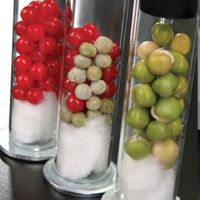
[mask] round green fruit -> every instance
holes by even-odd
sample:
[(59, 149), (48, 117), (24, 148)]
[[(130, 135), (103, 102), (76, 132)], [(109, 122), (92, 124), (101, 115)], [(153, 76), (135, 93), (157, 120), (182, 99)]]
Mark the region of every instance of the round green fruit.
[(176, 137), (180, 135), (183, 128), (183, 124), (181, 118), (179, 118), (169, 124), (168, 125), (171, 131), (173, 137)]
[(162, 97), (168, 97), (172, 95), (178, 84), (178, 80), (174, 74), (173, 73), (169, 73), (167, 74), (162, 76), (158, 78), (153, 82), (152, 87), (155, 92)]
[(157, 121), (153, 121), (149, 123), (146, 130), (146, 135), (148, 138), (150, 140), (154, 142), (155, 142), (167, 139), (167, 138), (171, 137), (171, 131), (169, 127), (165, 124)]
[(162, 23), (160, 22), (156, 22), (158, 23), (154, 24), (151, 30), (152, 39), (153, 39), (156, 44), (162, 47), (163, 46), (165, 47), (169, 45), (172, 40), (174, 36), (174, 33), (171, 27), (167, 24)]
[(154, 114), (158, 117), (166, 121), (167, 122), (171, 122), (179, 118), (182, 112), (182, 107), (180, 103), (176, 98), (172, 97), (166, 97), (168, 98), (163, 98), (158, 101), (154, 107)]
[(152, 82), (155, 78), (155, 75), (154, 75), (148, 70), (147, 65), (147, 61), (145, 60), (139, 60), (132, 70), (131, 72), (131, 76), (136, 79), (143, 83), (148, 83)]
[(172, 64), (171, 72), (172, 72), (176, 74), (184, 74), (188, 72), (189, 68), (189, 64), (187, 60), (181, 53), (174, 51), (170, 51), (174, 58), (174, 62)]
[(149, 155), (151, 151), (151, 147), (148, 141), (144, 138), (138, 135), (133, 135), (135, 136), (131, 136), (126, 142), (125, 145), (125, 150), (129, 156), (135, 160), (139, 160), (144, 158), (148, 156)]
[(173, 60), (173, 57), (169, 51), (165, 50), (155, 50), (147, 59), (147, 66), (150, 72), (155, 75), (164, 75), (168, 73), (171, 69)]
[(142, 59), (146, 58), (155, 50), (159, 48), (155, 42), (151, 41), (145, 41), (143, 42), (139, 45), (137, 49), (137, 53), (138, 57)]
[(142, 107), (149, 107), (153, 106), (156, 102), (157, 98), (154, 92), (150, 86), (146, 84), (139, 84), (135, 86), (132, 91), (132, 99), (135, 103), (136, 104)]
[(153, 155), (167, 168), (171, 168), (173, 166), (177, 159), (179, 154), (179, 148), (175, 141), (174, 141), (171, 139), (167, 139), (167, 140), (159, 142), (153, 145)]
[(177, 51), (184, 55), (185, 55), (190, 51), (191, 47), (191, 43), (190, 39), (188, 35), (184, 33), (179, 33), (177, 34), (176, 34), (172, 41), (171, 45), (170, 46), (172, 50)]
[(148, 124), (150, 120), (150, 115), (148, 110), (144, 108), (142, 108), (138, 106), (135, 106), (131, 108), (127, 113), (125, 119), (126, 124), (130, 126), (131, 127), (138, 129), (144, 129)]
[(175, 90), (174, 93), (174, 95), (173, 96), (177, 98), (183, 98), (187, 95), (188, 89), (188, 82), (186, 78), (182, 76), (177, 76), (178, 81), (178, 85)]
[(81, 127), (85, 125), (86, 121), (86, 117), (84, 113), (80, 112), (81, 113), (73, 113), (72, 116), (72, 124), (76, 127)]

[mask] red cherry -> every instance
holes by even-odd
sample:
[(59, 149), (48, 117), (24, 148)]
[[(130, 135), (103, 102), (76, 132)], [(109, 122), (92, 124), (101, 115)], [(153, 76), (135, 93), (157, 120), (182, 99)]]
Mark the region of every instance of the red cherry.
[(66, 102), (66, 104), (67, 108), (73, 112), (82, 112), (85, 108), (85, 101), (77, 99), (75, 95), (72, 94), (68, 96)]
[(15, 85), (12, 89), (12, 96), (16, 99), (21, 100), (25, 100), (25, 91), (21, 89), (16, 86)]
[(115, 66), (117, 65), (111, 64), (112, 65), (107, 68), (103, 69), (102, 70), (102, 75), (103, 81), (104, 79), (107, 83), (113, 80), (118, 76), (119, 72), (118, 68)]
[(42, 1), (41, 14), (42, 12), (42, 16), (45, 20), (46, 19), (52, 16), (56, 17), (60, 19), (61, 17), (61, 13), (60, 9), (57, 5), (55, 1), (44, 1), (43, 3)]
[(35, 46), (33, 42), (28, 39), (27, 37), (23, 36), (19, 38), (16, 42), (16, 49), (18, 53), (23, 54), (28, 54), (32, 52), (33, 51)]
[(37, 22), (40, 16), (40, 14), (39, 9), (33, 6), (27, 6), (23, 8), (20, 14), (21, 14), (21, 18), (27, 23), (28, 23), (28, 24)]
[(40, 81), (39, 85), (40, 89), (44, 90), (45, 91), (53, 91), (56, 87), (57, 84), (56, 79), (55, 79), (51, 77), (48, 77), (44, 79), (45, 80)]
[(64, 28), (60, 29), (56, 35), (54, 36), (57, 41), (58, 39), (58, 41), (62, 39), (63, 39), (64, 35), (64, 29), (62, 29)]
[(78, 48), (80, 44), (86, 41), (86, 38), (85, 33), (83, 29), (84, 28), (72, 28), (68, 33), (66, 39), (67, 41), (66, 42), (68, 43), (69, 47), (74, 48)]
[(21, 36), (26, 35), (26, 25), (24, 21), (21, 21), (17, 22), (15, 26), (15, 30), (17, 34), (17, 35)]
[(61, 66), (61, 63), (57, 60), (50, 60), (46, 62), (46, 66), (48, 71), (48, 74), (53, 77), (58, 77), (59, 75), (60, 70)]
[(62, 47), (63, 47), (61, 42), (57, 42), (56, 46), (53, 52), (52, 53), (52, 57), (57, 58), (61, 56), (62, 56)]
[(67, 74), (74, 66), (69, 66), (65, 65), (65, 70)]
[(46, 77), (48, 72), (47, 73), (47, 69), (45, 65), (41, 63), (34, 63), (30, 68), (29, 72), (32, 79), (37, 81), (41, 81), (42, 80)]
[(44, 26), (46, 33), (48, 33), (50, 35), (55, 35), (59, 33), (61, 30), (62, 32), (62, 24), (61, 20), (57, 18), (52, 16), (53, 17), (51, 17), (45, 22)]
[(115, 43), (113, 43), (112, 46), (112, 48), (110, 52), (109, 53), (109, 54), (114, 62), (116, 60), (119, 58), (121, 51), (120, 46), (119, 48), (119, 44)]
[(102, 94), (99, 96), (102, 98), (111, 98), (115, 93), (117, 89), (117, 87), (115, 83), (114, 82), (110, 82), (107, 86), (107, 87), (106, 91)]
[(56, 41), (53, 37), (45, 36), (41, 41), (40, 39), (39, 46), (39, 50), (44, 53), (47, 54), (48, 54), (52, 53), (55, 49), (56, 45)]
[(42, 39), (43, 38), (45, 34), (43, 26), (39, 24), (32, 24), (28, 26), (27, 29), (27, 36), (30, 40), (34, 41), (38, 41)]
[(16, 57), (13, 64), (14, 64), (15, 70), (19, 72), (24, 72), (28, 71), (28, 70), (32, 63), (31, 59), (27, 56), (25, 55), (20, 55)]
[(18, 73), (16, 77), (16, 84), (18, 88), (25, 90), (31, 88), (34, 84), (34, 82), (30, 75), (26, 72), (21, 72), (23, 73)]
[(36, 49), (30, 54), (29, 55), (30, 59), (34, 62), (44, 62), (46, 58), (44, 54), (37, 49)]
[(98, 29), (95, 25), (91, 24), (87, 24), (83, 26), (83, 30), (85, 31), (87, 40), (88, 42), (92, 42), (94, 41), (99, 37), (100, 33)]
[(14, 76), (17, 77), (18, 77), (19, 74), (20, 76), (21, 72), (15, 70), (14, 72)]
[(65, 62), (67, 66), (74, 66), (75, 65), (74, 62), (74, 57), (80, 53), (76, 50), (68, 50), (65, 57)]
[(63, 82), (63, 86), (66, 91), (72, 93), (74, 93), (74, 91), (76, 87), (77, 84), (71, 81), (66, 77), (65, 77)]
[(41, 89), (35, 87), (31, 87), (33, 88), (28, 89), (26, 93), (26, 100), (32, 104), (37, 104), (41, 102), (43, 98), (43, 93)]
[(42, 4), (41, 3), (40, 1), (33, 1), (31, 2), (30, 2), (28, 6), (35, 7), (37, 9), (41, 9)]

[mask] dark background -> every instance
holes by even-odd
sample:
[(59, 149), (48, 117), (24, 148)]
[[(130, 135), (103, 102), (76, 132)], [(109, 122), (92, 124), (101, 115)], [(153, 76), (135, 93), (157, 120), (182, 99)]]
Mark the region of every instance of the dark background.
[[(90, 200), (99, 200), (101, 197), (93, 198), (75, 198), (71, 197), (61, 194), (56, 191), (52, 189), (44, 182), (42, 172), (44, 162), (36, 163), (30, 163), (22, 161), (11, 159), (7, 157), (0, 152), (0, 200), (65, 200), (76, 200), (81, 199)], [(190, 111), (188, 123), (186, 140), (181, 171), (180, 182), (178, 189), (178, 194), (182, 200), (195, 200), (200, 199), (200, 193), (198, 192), (200, 189), (198, 184), (200, 180), (198, 176), (198, 170), (197, 166), (198, 162), (198, 151), (197, 147), (198, 139), (200, 142), (200, 137), (197, 133), (197, 77), (195, 77), (190, 107)], [(116, 160), (117, 152), (114, 148), (113, 155), (113, 160)], [(117, 147), (117, 144), (113, 145)]]

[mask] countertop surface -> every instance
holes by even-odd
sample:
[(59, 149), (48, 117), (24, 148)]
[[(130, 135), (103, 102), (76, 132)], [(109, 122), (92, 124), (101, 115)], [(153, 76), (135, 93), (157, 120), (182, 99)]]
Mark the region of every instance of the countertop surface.
[[(48, 186), (45, 182), (42, 174), (43, 162), (37, 163), (30, 163), (22, 161), (15, 160), (7, 157), (2, 153), (0, 151), (0, 200), (65, 200), (70, 200), (83, 199), (88, 200), (92, 199), (95, 200), (99, 200), (101, 197), (91, 198), (75, 198), (65, 195), (59, 193)], [(182, 200), (196, 200), (197, 198), (198, 185), (197, 182), (197, 176), (199, 181), (197, 170), (198, 157), (197, 154), (198, 153), (197, 146), (198, 141), (197, 126), (197, 81), (195, 78), (190, 109), (187, 132), (185, 147), (183, 155), (183, 159), (181, 171), (180, 182), (178, 189), (178, 194)], [(113, 159), (116, 160), (116, 152), (114, 150)]]

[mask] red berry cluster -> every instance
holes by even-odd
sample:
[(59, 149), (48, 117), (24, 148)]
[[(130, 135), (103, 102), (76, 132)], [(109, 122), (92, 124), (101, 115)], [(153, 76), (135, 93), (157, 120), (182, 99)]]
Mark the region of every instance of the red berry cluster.
[(26, 100), (33, 104), (37, 104), (42, 101), (43, 97), (43, 91), (57, 91), (58, 87), (59, 77), (61, 64), (60, 59), (62, 52), (62, 47), (63, 29), (61, 19), (61, 12), (55, 0), (46, 0), (42, 2), (40, 1), (32, 1), (29, 5), (24, 7), (20, 13), (22, 20), (16, 23), (15, 28), (16, 33), (19, 37), (16, 42), (15, 46), (17, 51), (19, 55), (15, 58), (13, 63), (15, 71), (15, 85), (12, 89), (12, 93), (13, 97), (19, 100)]
[[(79, 47), (82, 43), (86, 42), (89, 43), (94, 44), (95, 40), (100, 36), (100, 32), (99, 30), (95, 25), (91, 24), (87, 24), (83, 26), (76, 28), (71, 28), (68, 32), (66, 36), (67, 52), (66, 50), (65, 61), (65, 68), (66, 76), (75, 66), (74, 59), (79, 53)], [(112, 59), (112, 64), (108, 67), (104, 69), (101, 69), (102, 73), (102, 77), (101, 79), (105, 81), (107, 87), (106, 91), (102, 94), (97, 96), (103, 99), (104, 98), (112, 98), (115, 93), (117, 89), (117, 88), (116, 84), (112, 81), (118, 76), (119, 72), (119, 71), (116, 65), (117, 59), (119, 58), (120, 54), (120, 48), (118, 44), (114, 42), (111, 50), (108, 54)], [(63, 86), (67, 96), (66, 103), (67, 108), (71, 111), (74, 112), (79, 112), (86, 111), (86, 101), (78, 99), (75, 94), (74, 92), (77, 85), (78, 84), (74, 82), (69, 80), (67, 76), (65, 77), (64, 78), (64, 82)], [(85, 83), (89, 85), (92, 84), (90, 80), (86, 79)], [(95, 59), (95, 55), (92, 59), (94, 61)], [(98, 50), (96, 55), (98, 55), (99, 54)]]

